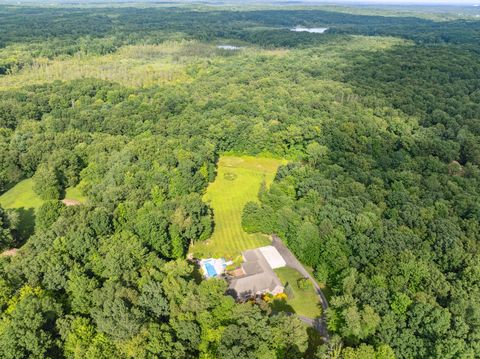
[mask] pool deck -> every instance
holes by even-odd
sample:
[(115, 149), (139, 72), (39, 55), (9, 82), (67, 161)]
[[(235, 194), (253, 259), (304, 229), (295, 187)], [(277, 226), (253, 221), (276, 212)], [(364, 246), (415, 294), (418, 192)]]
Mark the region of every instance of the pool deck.
[(224, 274), (227, 264), (224, 258), (218, 258), (220, 259), (212, 258), (207, 258), (209, 259), (204, 259), (200, 260), (199, 264), (206, 279), (210, 278), (217, 277)]

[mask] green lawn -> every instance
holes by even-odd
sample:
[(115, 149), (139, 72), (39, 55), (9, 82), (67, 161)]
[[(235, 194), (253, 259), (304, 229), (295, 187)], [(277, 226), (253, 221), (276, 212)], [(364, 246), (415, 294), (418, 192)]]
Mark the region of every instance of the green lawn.
[(190, 252), (199, 257), (222, 256), (228, 258), (233, 258), (239, 255), (244, 250), (270, 244), (266, 235), (258, 234), (248, 234), (241, 228), (241, 219), (243, 208), (248, 201), (257, 201), (261, 184), (264, 179), (268, 186), (273, 180), (279, 165), (286, 163), (285, 160), (244, 156), (240, 157), (232, 156), (223, 156), (219, 159), (217, 176), (214, 182), (210, 184), (203, 199), (213, 208), (215, 227), (212, 237), (206, 243), (197, 243), (190, 248)]
[(19, 224), (18, 228), (21, 241), (25, 240), (33, 233), (35, 218), (35, 211), (44, 201), (37, 195), (33, 191), (33, 179), (27, 179), (20, 182), (2, 195), (0, 197), (0, 204), (3, 208), (10, 209), (16, 209), (19, 216)]
[(307, 288), (303, 289), (298, 286), (298, 280), (304, 277), (299, 272), (292, 268), (288, 267), (282, 267), (274, 270), (284, 285), (289, 284), (293, 292), (293, 298), (287, 299), (287, 304), (294, 310), (296, 314), (311, 318), (315, 318), (321, 316), (321, 308), (319, 299), (314, 290), (312, 283), (308, 280), (307, 284), (308, 284)]
[[(44, 202), (33, 190), (33, 181), (31, 178), (21, 181), (9, 190), (0, 196), (0, 205), (6, 209), (16, 209), (19, 214), (20, 223), (19, 226), (20, 238), (25, 239), (33, 232), (35, 219), (35, 212), (37, 208), (41, 206)], [(78, 186), (71, 188), (67, 188), (65, 198), (77, 200), (83, 203), (86, 199), (79, 191)]]
[(27, 179), (20, 182), (2, 195), (0, 197), (0, 205), (5, 208), (37, 208), (44, 202), (33, 190), (33, 179)]
[[(31, 208), (35, 209), (41, 206), (44, 202), (33, 190), (33, 180), (30, 178), (21, 181), (9, 190), (0, 196), (0, 205), (5, 208)], [(70, 187), (66, 189), (65, 198), (70, 199), (77, 200), (81, 202), (86, 202), (86, 197), (82, 195), (78, 187)]]
[(87, 197), (82, 194), (78, 186), (76, 187), (70, 187), (66, 189), (65, 194), (65, 199), (69, 199), (76, 200), (80, 202), (86, 202), (87, 198)]

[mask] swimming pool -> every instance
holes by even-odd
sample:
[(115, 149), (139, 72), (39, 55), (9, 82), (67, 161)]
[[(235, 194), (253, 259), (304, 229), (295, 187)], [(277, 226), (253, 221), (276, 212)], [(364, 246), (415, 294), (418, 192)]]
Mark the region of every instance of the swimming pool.
[(213, 277), (217, 275), (217, 273), (215, 269), (214, 265), (208, 262), (207, 261), (204, 265), (208, 275), (208, 277)]
[(224, 274), (227, 264), (224, 258), (214, 259), (216, 258), (210, 258), (206, 259), (202, 259), (199, 264), (202, 270), (205, 277), (208, 278), (220, 276)]

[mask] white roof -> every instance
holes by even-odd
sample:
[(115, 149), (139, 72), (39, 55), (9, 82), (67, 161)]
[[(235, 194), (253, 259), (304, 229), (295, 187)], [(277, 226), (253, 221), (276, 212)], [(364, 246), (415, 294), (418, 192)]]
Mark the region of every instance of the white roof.
[(282, 256), (275, 247), (271, 246), (266, 246), (264, 247), (258, 248), (272, 269), (280, 268), (286, 266), (286, 262)]

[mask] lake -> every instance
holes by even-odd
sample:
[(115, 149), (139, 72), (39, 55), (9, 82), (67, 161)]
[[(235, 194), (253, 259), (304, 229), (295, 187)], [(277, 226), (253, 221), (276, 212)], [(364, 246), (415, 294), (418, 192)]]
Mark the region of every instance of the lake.
[(320, 33), (321, 34), (327, 31), (330, 28), (310, 28), (298, 27), (294, 27), (296, 28), (291, 28), (290, 31), (299, 32)]
[(241, 47), (230, 45), (218, 45), (217, 47), (218, 49), (231, 50), (239, 50), (244, 48), (242, 47)]

